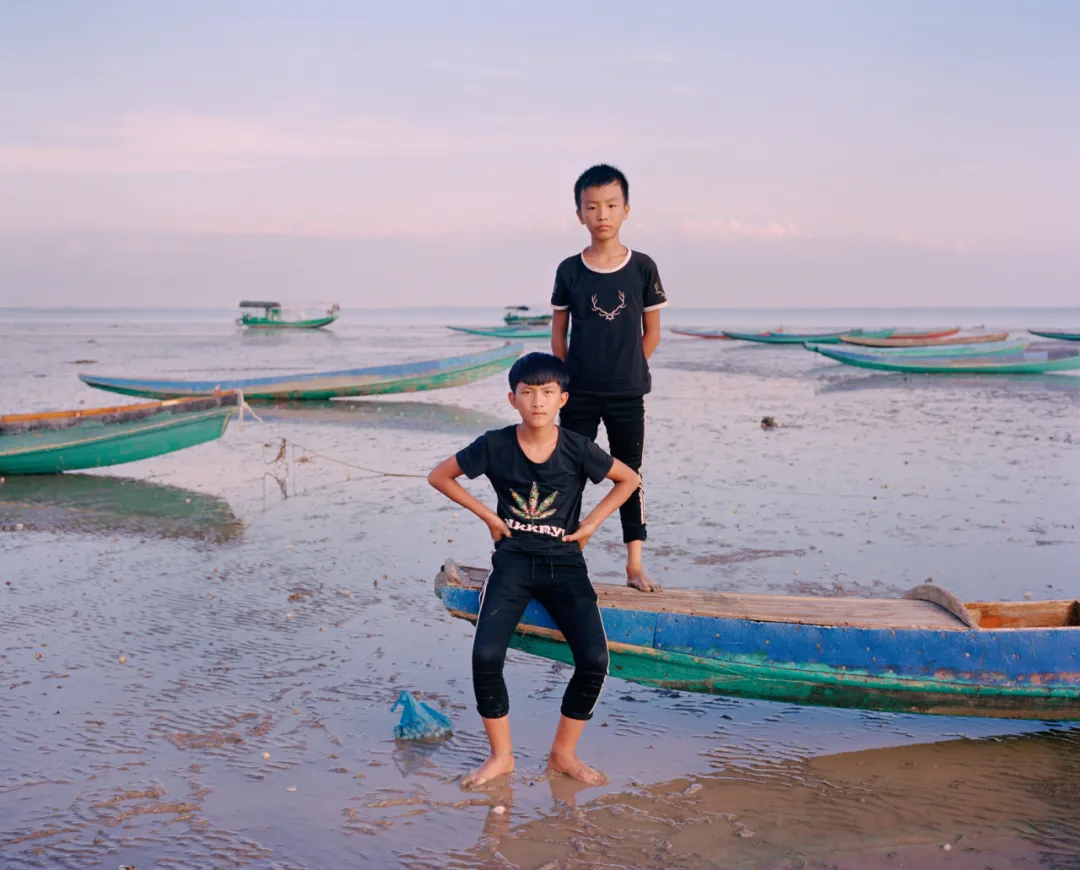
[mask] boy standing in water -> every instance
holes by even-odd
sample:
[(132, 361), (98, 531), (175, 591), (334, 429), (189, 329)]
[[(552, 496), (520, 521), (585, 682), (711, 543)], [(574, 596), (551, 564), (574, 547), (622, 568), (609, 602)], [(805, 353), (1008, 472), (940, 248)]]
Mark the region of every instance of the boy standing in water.
[[(508, 719), (509, 703), (502, 670), (509, 642), (529, 602), (534, 598), (546, 607), (571, 650), (576, 668), (563, 697), (561, 716), (548, 759), (549, 768), (591, 785), (603, 784), (607, 778), (576, 757), (576, 744), (598, 700), (608, 669), (607, 638), (582, 551), (601, 523), (633, 494), (640, 482), (636, 473), (604, 452), (593, 441), (555, 424), (555, 417), (567, 402), (568, 373), (563, 361), (548, 354), (532, 352), (518, 360), (510, 370), (510, 403), (521, 416), (521, 424), (487, 432), (435, 468), (427, 478), (432, 486), (485, 521), (495, 543), (491, 572), (482, 591), (472, 655), (473, 682), (477, 705), (492, 749), (488, 759), (462, 781), (465, 786), (477, 786), (513, 771), (515, 764)], [(463, 488), (456, 478), (487, 476), (497, 496), (496, 511), (488, 508)], [(586, 480), (597, 484), (607, 477), (616, 484), (582, 522), (578, 522)]]
[[(570, 374), (570, 396), (559, 417), (562, 427), (595, 440), (600, 422), (606, 426), (611, 454), (636, 472), (641, 469), (645, 426), (644, 396), (652, 389), (648, 360), (660, 341), (660, 309), (668, 302), (654, 261), (643, 253), (633, 252), (621, 243), (618, 232), (629, 213), (628, 182), (622, 171), (602, 163), (586, 170), (577, 180), (574, 190), (577, 217), (590, 233), (591, 243), (582, 253), (566, 259), (558, 266), (551, 302), (554, 310), (551, 347), (554, 355), (567, 362)], [(623, 536), (627, 549), (627, 584), (643, 591), (660, 591), (660, 586), (643, 570), (642, 551), (647, 534), (643, 492), (641, 486), (620, 508)]]

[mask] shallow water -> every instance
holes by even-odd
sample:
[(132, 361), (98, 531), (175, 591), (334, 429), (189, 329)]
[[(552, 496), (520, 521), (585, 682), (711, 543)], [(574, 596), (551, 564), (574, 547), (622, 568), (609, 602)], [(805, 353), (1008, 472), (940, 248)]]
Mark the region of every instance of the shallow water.
[[(501, 377), (464, 387), (395, 399), (257, 409), (266, 422), (233, 423), (222, 441), (101, 474), (0, 484), (0, 849), (4, 867), (504, 867), (915, 866), (1068, 867), (1080, 864), (1077, 728), (1028, 723), (873, 714), (750, 702), (653, 690), (611, 680), (581, 753), (612, 776), (612, 786), (578, 792), (540, 776), (567, 669), (511, 651), (508, 668), (520, 770), (504, 793), (462, 794), (453, 779), (485, 754), (467, 671), (471, 626), (448, 618), (430, 587), (443, 557), (482, 564), (490, 548), (484, 527), (428, 489), (422, 475), (481, 431), (512, 420)], [(823, 594), (891, 595), (930, 577), (965, 599), (1077, 596), (1080, 379), (1064, 375), (1035, 378), (904, 378), (846, 369), (803, 351), (666, 337), (655, 358), (646, 450), (651, 570), (668, 586)], [(451, 335), (434, 323), (344, 323), (325, 333), (244, 336), (229, 323), (134, 314), (92, 318), (27, 317), (0, 323), (0, 413), (128, 402), (82, 386), (75, 371), (183, 377), (339, 368), (444, 355), (491, 344)], [(456, 735), (436, 746), (395, 746), (390, 708), (401, 688), (410, 688), (454, 718)], [(616, 522), (595, 537), (588, 554), (594, 577), (617, 581), (622, 547)], [(765, 432), (758, 423), (767, 414), (780, 426)]]

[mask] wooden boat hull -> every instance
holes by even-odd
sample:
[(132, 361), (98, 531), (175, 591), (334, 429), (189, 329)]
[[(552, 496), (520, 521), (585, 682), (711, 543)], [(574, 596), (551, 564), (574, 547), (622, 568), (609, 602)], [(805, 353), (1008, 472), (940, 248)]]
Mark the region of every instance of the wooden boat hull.
[(871, 331), (857, 330), (845, 332), (812, 334), (772, 332), (766, 333), (745, 333), (726, 330), (722, 333), (731, 339), (770, 344), (799, 345), (811, 342), (822, 344), (839, 344), (843, 336), (872, 337), (886, 337), (892, 333), (891, 329)]
[(92, 387), (123, 394), (156, 398), (211, 395), (216, 389), (242, 391), (245, 398), (298, 400), (390, 394), (434, 390), (471, 383), (509, 368), (525, 349), (522, 344), (510, 344), (490, 350), (456, 357), (355, 370), (216, 381), (189, 381), (116, 378), (80, 374), (79, 378)]
[(1067, 341), (1080, 341), (1080, 332), (1072, 332), (1028, 329), (1028, 333), (1044, 338)]
[(465, 334), (485, 337), (523, 340), (544, 339), (551, 337), (551, 328), (550, 325), (537, 328), (503, 327), (498, 327), (487, 329), (470, 328), (450, 326), (450, 330)]
[(722, 331), (717, 331), (702, 329), (681, 329), (671, 328), (673, 334), (692, 337), (715, 340), (732, 340), (731, 337)]
[[(1031, 342), (1023, 338), (1008, 342), (998, 342), (990, 344), (967, 344), (939, 347), (925, 347), (919, 346), (895, 348), (864, 347), (852, 345), (828, 346), (830, 353), (878, 359), (894, 357), (900, 359), (989, 356), (1022, 353), (1028, 349)], [(810, 350), (817, 350), (816, 344), (808, 342), (805, 346)]]
[(947, 347), (961, 345), (1002, 342), (1008, 339), (1008, 332), (999, 332), (980, 335), (949, 337), (940, 338), (934, 337), (902, 337), (892, 336), (883, 338), (851, 335), (841, 337), (840, 342), (846, 344), (885, 348), (930, 347)]
[(54, 474), (66, 471), (112, 466), (154, 457), (214, 440), (222, 436), (230, 418), (236, 412), (237, 396), (233, 394), (195, 401), (159, 403), (82, 412), (64, 412), (40, 415), (13, 415), (0, 418), (0, 475)]
[[(907, 628), (865, 625), (780, 621), (666, 611), (654, 595), (637, 594), (640, 609), (630, 609), (634, 600), (616, 587), (596, 583), (611, 659), (609, 674), (644, 685), (782, 702), (896, 712), (1048, 720), (1080, 720), (1080, 631), (1076, 602), (1009, 603), (1001, 607), (1030, 604), (1060, 607), (1067, 627), (980, 630), (912, 606), (915, 623)], [(535, 601), (530, 604), (511, 643), (518, 649), (547, 658), (571, 663), (570, 652), (546, 610)], [(447, 564), (436, 580), (436, 590), (450, 614), (473, 622), (477, 618), (482, 571)], [(792, 596), (736, 596), (741, 599), (783, 599), (811, 614), (823, 599)], [(927, 601), (878, 601), (874, 611), (889, 603), (940, 609)], [(835, 598), (846, 605), (867, 606), (867, 601)]]
[(1033, 351), (985, 356), (981, 355), (908, 358), (894, 355), (883, 356), (837, 352), (832, 348), (816, 347), (816, 352), (836, 361), (852, 366), (875, 370), (908, 373), (947, 374), (1037, 374), (1068, 371), (1080, 369), (1080, 351), (1066, 349), (1045, 351)]
[(291, 321), (270, 320), (265, 318), (247, 316), (243, 316), (237, 320), (238, 325), (251, 329), (279, 330), (286, 329), (316, 329), (325, 327), (336, 321), (339, 315), (335, 315), (311, 319)]
[(926, 331), (912, 331), (900, 330), (894, 331), (891, 337), (898, 339), (933, 339), (942, 338), (954, 335), (960, 331), (959, 327), (941, 329)]

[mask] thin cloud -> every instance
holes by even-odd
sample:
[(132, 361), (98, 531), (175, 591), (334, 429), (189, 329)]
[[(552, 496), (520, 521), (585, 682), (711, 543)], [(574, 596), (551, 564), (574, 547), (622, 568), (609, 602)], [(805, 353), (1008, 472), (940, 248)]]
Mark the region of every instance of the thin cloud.
[(678, 228), (681, 233), (698, 239), (739, 240), (795, 239), (809, 237), (798, 227), (792, 223), (785, 224), (774, 222), (758, 225), (747, 224), (737, 220), (705, 220), (701, 221), (685, 220), (679, 223)]

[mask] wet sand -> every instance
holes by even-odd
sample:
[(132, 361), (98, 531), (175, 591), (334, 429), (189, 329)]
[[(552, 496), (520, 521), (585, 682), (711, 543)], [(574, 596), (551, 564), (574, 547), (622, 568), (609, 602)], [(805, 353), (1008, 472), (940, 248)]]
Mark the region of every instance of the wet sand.
[[(0, 849), (4, 867), (47, 867), (553, 867), (1077, 866), (1077, 729), (1028, 723), (884, 715), (749, 702), (652, 690), (611, 679), (581, 753), (612, 776), (612, 785), (571, 795), (544, 779), (542, 765), (568, 673), (564, 666), (511, 652), (507, 665), (520, 767), (506, 794), (462, 794), (453, 780), (484, 757), (485, 741), (472, 702), (468, 668), (471, 627), (447, 616), (430, 588), (443, 557), (481, 563), (490, 549), (484, 527), (430, 490), (422, 479), (373, 476), (372, 469), (419, 475), (483, 430), (513, 420), (501, 378), (449, 390), (338, 407), (276, 409), (213, 444), (75, 479), (0, 484)], [(671, 587), (890, 596), (930, 577), (963, 598), (1057, 598), (1077, 594), (1080, 378), (924, 379), (861, 374), (791, 348), (762, 348), (666, 337), (655, 359), (646, 448), (651, 569)], [(81, 386), (74, 371), (185, 376), (344, 367), (486, 346), (430, 327), (339, 327), (333, 334), (251, 336), (201, 324), (118, 323), (0, 325), (0, 413), (110, 404), (117, 398)], [(402, 687), (415, 691), (455, 720), (455, 735), (439, 745), (395, 745), (390, 707)], [(620, 577), (622, 549), (616, 523), (599, 532), (587, 553), (595, 577)]]

